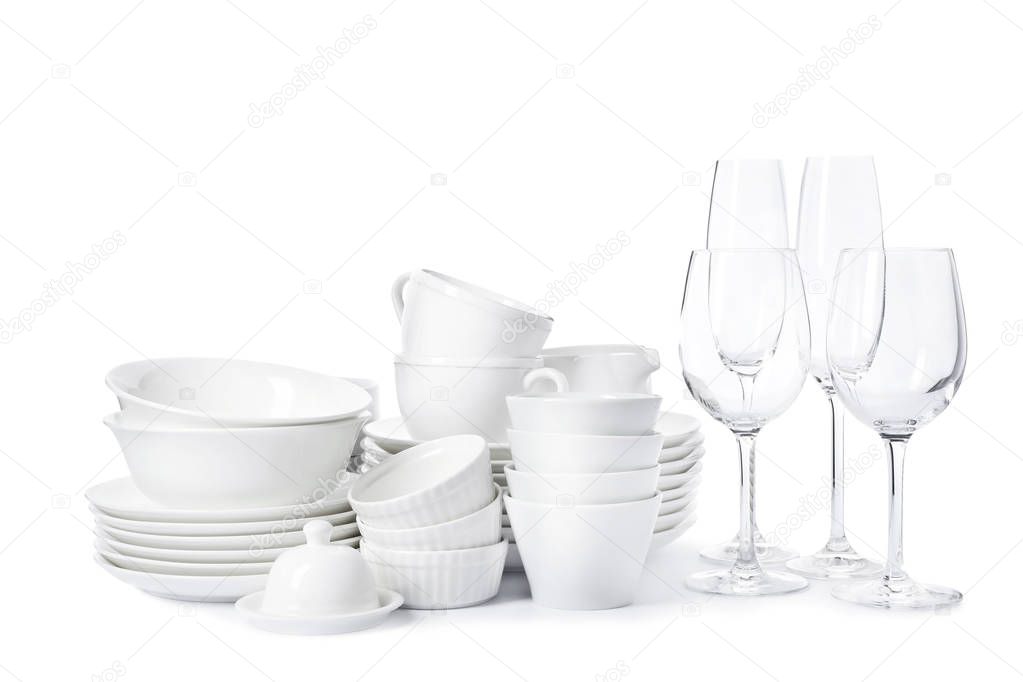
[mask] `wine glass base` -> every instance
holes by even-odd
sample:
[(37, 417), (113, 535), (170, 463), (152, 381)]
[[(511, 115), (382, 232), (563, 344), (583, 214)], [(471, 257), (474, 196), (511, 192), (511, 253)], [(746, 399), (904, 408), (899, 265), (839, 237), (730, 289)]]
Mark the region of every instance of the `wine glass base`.
[(951, 588), (917, 583), (908, 577), (889, 580), (883, 578), (872, 580), (841, 583), (833, 588), (832, 595), (841, 600), (859, 604), (884, 608), (938, 608), (952, 606), (961, 602), (963, 598), (962, 593)]
[[(762, 564), (781, 563), (794, 558), (798, 555), (793, 551), (764, 542), (755, 542), (755, 549), (758, 562)], [(701, 557), (710, 561), (732, 564), (736, 561), (738, 554), (738, 541), (732, 541), (723, 543), (705, 548), (699, 553)]]
[(689, 589), (700, 592), (734, 596), (758, 596), (791, 593), (805, 589), (809, 584), (806, 579), (791, 573), (776, 571), (762, 571), (750, 577), (741, 577), (734, 574), (731, 570), (719, 569), (692, 574), (686, 578), (686, 585)]
[(812, 555), (799, 557), (786, 562), (786, 568), (795, 573), (802, 576), (815, 579), (862, 579), (880, 576), (883, 567), (880, 563), (868, 560), (852, 550), (841, 552), (824, 549)]

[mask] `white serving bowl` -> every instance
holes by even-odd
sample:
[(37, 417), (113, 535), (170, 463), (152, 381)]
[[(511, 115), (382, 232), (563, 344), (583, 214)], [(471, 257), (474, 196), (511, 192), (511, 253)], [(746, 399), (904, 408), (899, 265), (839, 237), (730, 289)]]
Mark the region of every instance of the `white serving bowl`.
[(502, 495), (500, 487), (493, 485), (493, 500), (483, 508), (458, 519), (425, 527), (394, 529), (377, 528), (360, 519), (358, 524), (362, 537), (378, 546), (393, 549), (420, 550), (448, 550), (461, 549), (491, 545), (500, 541), (501, 537)]
[(196, 358), (165, 358), (132, 362), (114, 368), (106, 375), (106, 384), (115, 394), (123, 410), (148, 421), (159, 416), (164, 423), (186, 426), (272, 426), (330, 422), (352, 417), (368, 409), (373, 401), (370, 393), (348, 380), (281, 365), (232, 359)]
[(516, 537), (516, 542), (530, 586), (533, 600), (544, 606), (561, 609), (608, 609), (627, 605), (633, 602), (652, 536), (661, 496), (656, 494), (646, 499), (616, 504), (575, 506), (569, 509), (508, 497), (505, 501)]
[(508, 436), (514, 462), (518, 470), (543, 474), (565, 473), (570, 474), (616, 472), (649, 468), (656, 464), (661, 450), (662, 436), (657, 433), (635, 436), (616, 436), (581, 434), (549, 433), (508, 429)]
[(537, 357), (552, 327), (553, 320), (529, 306), (496, 293), (443, 274), (427, 270), (418, 270), (400, 275), (392, 285), (392, 301), (402, 329), (402, 348), (405, 353), (427, 356), (508, 357)]
[(655, 465), (646, 469), (632, 471), (589, 474), (540, 474), (519, 470), (511, 465), (505, 468), (510, 497), (521, 500), (565, 507), (569, 506), (620, 503), (648, 498), (656, 492), (660, 468)]
[(460, 518), (484, 507), (492, 500), (493, 492), (487, 444), (481, 437), (474, 435), (459, 435), (429, 441), (392, 456), (362, 476), (350, 489), (349, 498), (353, 508), (364, 523), (380, 529), (414, 528), (442, 523)]
[(506, 396), (528, 390), (545, 379), (551, 381), (555, 390), (564, 390), (567, 386), (562, 376), (555, 370), (543, 368), (539, 358), (503, 358), (482, 360), (478, 358), (418, 358), (400, 355), (394, 362), (398, 404), (409, 433), (418, 439), (430, 439), (465, 433), (477, 434), (491, 442), (504, 442), (509, 421)]
[(507, 401), (512, 427), (517, 430), (557, 433), (632, 436), (643, 435), (652, 432), (662, 397), (643, 394), (609, 394), (566, 392), (552, 393), (527, 393), (508, 396)]
[(122, 412), (106, 417), (104, 421), (119, 442), (134, 483), (145, 496), (168, 507), (185, 508), (222, 509), (297, 504), (312, 501), (328, 482), (337, 480), (339, 472), (344, 472), (365, 417), (354, 417), (334, 421), (286, 426), (221, 428), (164, 426), (159, 418), (154, 422), (141, 421)]
[(400, 593), (405, 599), (405, 607), (416, 609), (443, 609), (467, 607), (484, 602), (494, 597), (499, 589), (509, 543), (503, 540), (495, 544), (475, 548), (439, 551), (420, 551), (389, 549), (364, 540), (361, 550), (375, 576), (377, 585)]
[(650, 375), (660, 367), (658, 352), (654, 349), (636, 345), (616, 344), (602, 344), (544, 348), (541, 354), (544, 366), (557, 369), (563, 373), (574, 391), (601, 393), (651, 393)]

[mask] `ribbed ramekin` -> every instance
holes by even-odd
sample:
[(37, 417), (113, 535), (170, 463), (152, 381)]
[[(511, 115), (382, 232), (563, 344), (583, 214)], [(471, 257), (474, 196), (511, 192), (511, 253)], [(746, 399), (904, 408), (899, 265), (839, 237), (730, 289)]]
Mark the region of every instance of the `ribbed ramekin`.
[(458, 435), (425, 442), (392, 456), (365, 474), (353, 485), (349, 495), (350, 504), (363, 522), (380, 529), (416, 528), (442, 523), (463, 517), (487, 505), (493, 496), (488, 446), (481, 437), (473, 435)]
[(509, 543), (504, 541), (488, 546), (468, 549), (432, 551), (395, 550), (381, 547), (373, 542), (363, 540), (360, 550), (374, 574), (378, 586), (399, 592), (405, 599), (404, 607), (418, 609), (447, 609), (473, 606), (493, 598), (499, 590)]
[(501, 540), (502, 490), (498, 485), (492, 485), (493, 500), (484, 507), (458, 519), (439, 524), (416, 528), (395, 529), (379, 528), (361, 519), (357, 519), (361, 535), (376, 546), (392, 549), (419, 550), (453, 550), (480, 547), (496, 544)]

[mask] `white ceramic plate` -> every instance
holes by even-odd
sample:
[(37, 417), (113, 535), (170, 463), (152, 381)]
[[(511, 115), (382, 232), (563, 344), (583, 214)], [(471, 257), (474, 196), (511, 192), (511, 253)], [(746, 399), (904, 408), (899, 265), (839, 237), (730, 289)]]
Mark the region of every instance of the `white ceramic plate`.
[(267, 578), (266, 574), (246, 576), (179, 576), (155, 574), (120, 568), (112, 564), (97, 554), (94, 558), (102, 568), (119, 580), (155, 596), (171, 599), (196, 602), (233, 602), (246, 595), (262, 590), (265, 586)]
[(662, 531), (654, 533), (650, 548), (651, 551), (661, 548), (682, 536), (697, 521), (697, 516), (694, 514), (685, 519), (678, 525), (672, 528)]
[[(368, 423), (363, 427), (363, 431), (375, 445), (384, 450), (393, 453), (400, 452), (425, 441), (413, 438), (409, 433), (402, 417), (393, 417)], [(488, 443), (492, 459), (511, 460), (510, 448), (507, 443)]]
[[(100, 537), (100, 541), (121, 554), (133, 557), (171, 562), (204, 563), (252, 563), (272, 561), (289, 547), (244, 549), (238, 550), (152, 548), (118, 541), (110, 537)], [(354, 537), (338, 540), (332, 544), (357, 547), (361, 538), (355, 535)]]
[[(305, 543), (305, 536), (302, 530), (280, 533), (256, 535), (205, 536), (162, 535), (129, 531), (108, 527), (97, 520), (96, 525), (96, 534), (105, 539), (112, 538), (119, 541), (151, 548), (182, 549), (247, 550), (258, 547), (272, 549), (297, 546)], [(359, 532), (355, 522), (334, 527), (331, 536), (331, 542), (358, 536)]]
[(696, 436), (680, 445), (668, 448), (662, 448), (658, 460), (659, 463), (666, 463), (683, 459), (699, 448), (703, 443), (705, 439), (702, 434), (697, 434)]
[(674, 412), (661, 412), (654, 427), (658, 431), (664, 436), (663, 448), (668, 448), (680, 445), (697, 432), (700, 427), (700, 421), (691, 416)]
[(673, 513), (658, 516), (655, 523), (654, 532), (664, 531), (669, 530), (683, 523), (691, 517), (695, 516), (696, 504), (691, 502), (679, 511)]
[(129, 477), (119, 478), (92, 486), (84, 495), (93, 506), (109, 516), (140, 521), (167, 522), (232, 523), (318, 516), (336, 513), (352, 509), (347, 499), (347, 493), (351, 483), (358, 479), (358, 474), (348, 474), (339, 482), (341, 486), (318, 501), (309, 504), (239, 509), (220, 509), (214, 510), (169, 508), (151, 501), (140, 492)]
[(674, 489), (681, 486), (688, 482), (697, 476), (702, 469), (702, 462), (697, 462), (694, 466), (684, 473), (673, 475), (661, 475), (658, 480), (657, 489), (663, 491)]
[(101, 539), (97, 539), (94, 545), (97, 552), (110, 563), (120, 568), (164, 575), (185, 576), (209, 576), (256, 575), (269, 573), (274, 561), (225, 563), (196, 563), (165, 561), (128, 556), (115, 551)]
[(703, 477), (698, 475), (678, 487), (662, 491), (662, 505), (668, 502), (677, 500), (687, 495), (698, 487)]
[(671, 514), (681, 511), (689, 507), (695, 500), (696, 489), (691, 489), (684, 494), (679, 498), (666, 502), (662, 499), (662, 503), (657, 514), (659, 519)]
[[(301, 530), (305, 523), (313, 519), (308, 517), (298, 518), (284, 518), (276, 520), (232, 523), (149, 522), (117, 518), (105, 514), (97, 509), (92, 509), (96, 520), (107, 527), (136, 532), (162, 535), (215, 536), (254, 535), (272, 533), (280, 533)], [(355, 511), (346, 511), (326, 516), (312, 517), (318, 519), (325, 520), (336, 526), (355, 522)]]
[(705, 453), (704, 448), (699, 448), (687, 457), (671, 462), (661, 463), (661, 476), (674, 475), (687, 472), (700, 460)]
[(236, 608), (250, 624), (265, 630), (282, 634), (303, 635), (321, 635), (338, 634), (366, 629), (381, 623), (390, 613), (400, 607), (405, 599), (398, 593), (384, 588), (378, 588), (378, 596), (381, 606), (373, 610), (355, 613), (337, 614), (314, 616), (282, 616), (266, 614), (261, 611), (263, 591), (248, 595), (236, 601)]

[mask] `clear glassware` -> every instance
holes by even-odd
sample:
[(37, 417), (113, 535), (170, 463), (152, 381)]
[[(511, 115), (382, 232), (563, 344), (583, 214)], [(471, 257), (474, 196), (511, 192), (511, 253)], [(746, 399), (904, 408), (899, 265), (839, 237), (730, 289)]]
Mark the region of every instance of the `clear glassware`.
[(804, 279), (811, 330), (811, 373), (822, 389), (829, 403), (832, 427), (831, 450), (831, 518), (829, 539), (817, 553), (788, 561), (787, 568), (805, 576), (820, 579), (866, 577), (880, 574), (881, 565), (865, 558), (855, 551), (846, 537), (844, 514), (844, 410), (840, 401), (836, 399), (828, 368), (825, 341), (834, 277), (842, 249), (862, 249), (874, 246), (883, 248), (882, 223), (877, 179), (873, 158), (868, 156), (809, 157), (805, 163), (800, 196), (797, 236), (797, 252)]
[[(787, 213), (781, 160), (775, 159), (737, 159), (716, 161), (708, 219), (706, 247), (710, 249), (741, 248), (789, 248)], [(796, 556), (794, 552), (767, 541), (758, 529), (754, 510), (753, 531), (756, 552), (761, 563), (783, 562)], [(738, 555), (739, 533), (729, 541), (705, 548), (701, 552), (702, 558), (725, 563), (733, 563)], [(750, 486), (754, 486), (755, 472), (751, 472)]]
[(691, 574), (685, 582), (692, 590), (729, 595), (758, 595), (784, 593), (805, 588), (808, 582), (796, 574), (763, 570), (755, 550), (753, 477), (756, 437), (766, 423), (786, 410), (800, 392), (809, 368), (809, 330), (802, 283), (795, 251), (788, 249), (729, 249), (694, 251), (690, 258), (681, 316), (680, 356), (684, 380), (695, 399), (710, 415), (733, 431), (738, 445), (741, 474), (739, 548), (732, 567)]
[(832, 308), (827, 329), (827, 359), (833, 383), (842, 403), (858, 419), (879, 433), (887, 449), (889, 469), (889, 522), (888, 555), (882, 576), (869, 580), (840, 581), (832, 590), (835, 598), (879, 607), (935, 607), (959, 603), (963, 594), (950, 588), (925, 585), (915, 582), (903, 571), (903, 472), (907, 443), (914, 433), (940, 415), (950, 403), (963, 378), (967, 349), (965, 319), (953, 252), (946, 249), (873, 249), (843, 251), (839, 260)]

